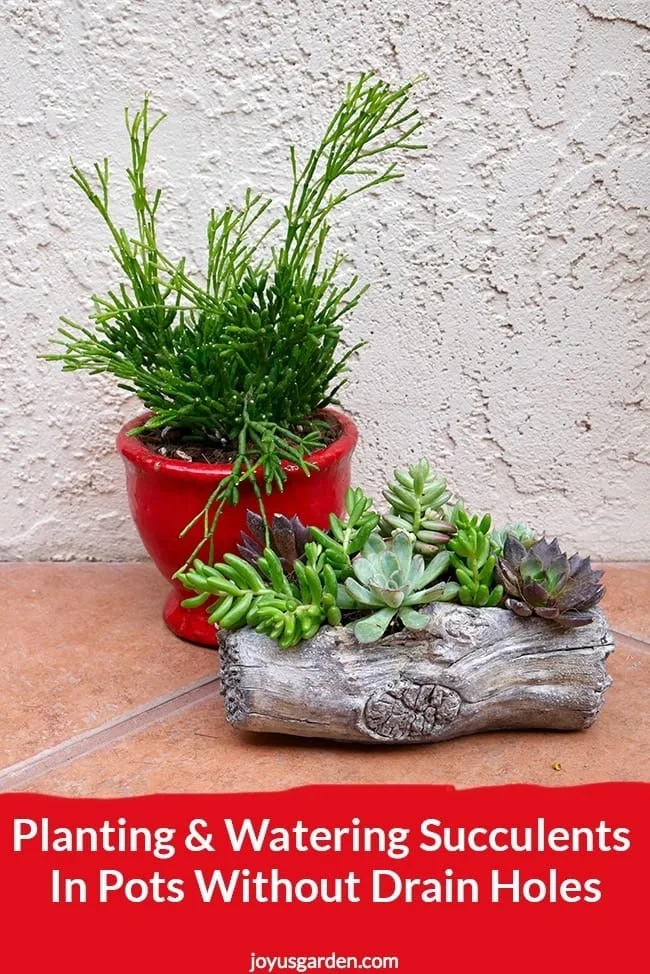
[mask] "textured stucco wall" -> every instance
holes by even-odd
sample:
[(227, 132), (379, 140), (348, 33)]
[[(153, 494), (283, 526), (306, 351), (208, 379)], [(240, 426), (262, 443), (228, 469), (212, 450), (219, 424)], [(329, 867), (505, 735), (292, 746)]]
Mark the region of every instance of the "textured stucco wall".
[(130, 559), (144, 554), (128, 516), (120, 461), (112, 451), (115, 431), (136, 410), (107, 377), (70, 376), (37, 359), (61, 314), (80, 317), (90, 308), (90, 295), (113, 281), (105, 231), (68, 178), (70, 155), (83, 164), (108, 154), (118, 163), (126, 161), (121, 111), (151, 89), (154, 105), (170, 113), (157, 141), (154, 172), (167, 190), (164, 209), (168, 245), (200, 260), (207, 209), (240, 195), (247, 184), (278, 194), (287, 187), (287, 142), (307, 146), (337, 101), (342, 83), (367, 67), (396, 82), (426, 71), (428, 79), (416, 92), (430, 149), (408, 166), (406, 179), (349, 208), (338, 235), (362, 278), (374, 284), (348, 329), (348, 340), (371, 339), (357, 361), (343, 401), (360, 422), (362, 441), (356, 466), (357, 480), (375, 490), (397, 461), (427, 453), (471, 503), (504, 517), (524, 518), (601, 557), (641, 560), (650, 554), (650, 453), (647, 387), (647, 209), (650, 180), (647, 95), (650, 13), (648, 0), (242, 0), (207, 2), (196, 0), (5, 0), (0, 13), (2, 287), (0, 291), (0, 557)]

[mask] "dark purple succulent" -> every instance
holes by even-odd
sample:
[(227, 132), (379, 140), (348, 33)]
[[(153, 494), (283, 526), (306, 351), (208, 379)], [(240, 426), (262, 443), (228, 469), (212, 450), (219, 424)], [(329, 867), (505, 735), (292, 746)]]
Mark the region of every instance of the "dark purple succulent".
[(603, 598), (605, 589), (599, 584), (604, 572), (592, 570), (589, 557), (583, 558), (576, 554), (569, 558), (562, 552), (556, 539), (550, 542), (543, 538), (527, 549), (514, 535), (507, 535), (502, 554), (497, 560), (495, 574), (505, 590), (505, 606), (520, 616), (527, 617), (533, 615), (556, 622), (565, 627), (576, 627), (589, 624), (592, 620), (592, 615), (589, 611)]
[[(297, 516), (289, 518), (281, 514), (274, 514), (269, 527), (269, 545), (278, 556), (286, 573), (291, 574), (295, 562), (303, 557), (306, 544), (312, 540), (310, 529), (303, 524)], [(241, 557), (255, 566), (257, 561), (262, 555), (267, 544), (264, 520), (258, 513), (248, 510), (246, 514), (246, 522), (247, 532), (242, 532), (238, 551)]]

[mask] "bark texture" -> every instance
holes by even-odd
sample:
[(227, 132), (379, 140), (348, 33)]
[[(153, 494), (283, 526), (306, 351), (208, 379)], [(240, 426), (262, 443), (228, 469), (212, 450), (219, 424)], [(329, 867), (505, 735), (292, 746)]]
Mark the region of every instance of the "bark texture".
[(289, 651), (279, 649), (273, 641), (249, 629), (219, 633), (223, 693), (227, 719), (237, 729), (382, 744), (435, 742), (482, 731), (510, 729), (580, 730), (594, 723), (611, 680), (606, 671), (606, 658), (615, 646), (604, 615), (597, 611), (591, 625), (569, 630), (537, 618), (521, 619), (504, 609), (480, 609), (446, 604), (432, 605), (425, 610), (430, 617), (428, 628), (419, 632), (402, 631), (362, 647), (347, 628), (324, 628), (313, 639)]

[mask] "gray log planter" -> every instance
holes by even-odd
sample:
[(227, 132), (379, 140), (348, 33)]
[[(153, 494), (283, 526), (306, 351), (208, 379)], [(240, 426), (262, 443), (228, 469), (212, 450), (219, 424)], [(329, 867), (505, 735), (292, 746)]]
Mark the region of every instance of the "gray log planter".
[(343, 627), (321, 629), (314, 639), (284, 651), (268, 638), (249, 629), (218, 633), (226, 717), (235, 729), (380, 744), (437, 742), (478, 732), (509, 729), (581, 730), (590, 726), (597, 717), (610, 681), (605, 662), (615, 646), (604, 615), (596, 610), (592, 624), (571, 630), (537, 618), (522, 619), (502, 608), (479, 609), (447, 604), (433, 604), (425, 609), (430, 618), (427, 628), (417, 633), (403, 630), (370, 645), (360, 645), (351, 631)]

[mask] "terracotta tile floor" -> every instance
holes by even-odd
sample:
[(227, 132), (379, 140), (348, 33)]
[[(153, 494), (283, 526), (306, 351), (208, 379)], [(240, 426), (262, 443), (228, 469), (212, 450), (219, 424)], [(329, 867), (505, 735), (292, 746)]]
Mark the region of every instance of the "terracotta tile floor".
[(617, 649), (608, 663), (614, 681), (596, 725), (581, 733), (492, 733), (429, 746), (377, 749), (235, 733), (225, 721), (218, 690), (216, 653), (178, 641), (166, 629), (159, 616), (166, 586), (151, 565), (1, 564), (0, 577), (4, 596), (0, 637), (0, 790), (24, 790), (69, 795), (130, 795), (155, 792), (271, 790), (313, 783), (442, 782), (462, 787), (517, 782), (558, 785), (611, 780), (650, 780), (650, 564), (607, 565), (605, 610), (615, 633)]

